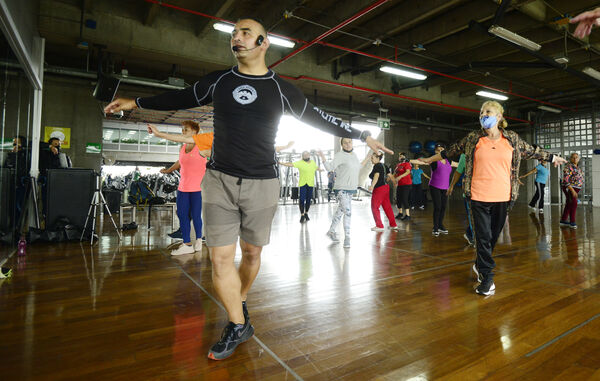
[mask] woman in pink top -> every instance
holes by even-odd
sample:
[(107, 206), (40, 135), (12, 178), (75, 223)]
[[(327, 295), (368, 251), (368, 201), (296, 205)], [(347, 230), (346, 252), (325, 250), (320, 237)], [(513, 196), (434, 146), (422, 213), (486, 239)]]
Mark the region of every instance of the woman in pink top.
[(458, 157), (461, 153), (465, 154), (465, 168), (463, 182), (465, 196), (470, 200), (472, 217), (475, 233), (477, 256), (473, 269), (480, 283), (476, 289), (477, 294), (490, 295), (495, 294), (495, 285), (493, 281), (495, 263), (492, 257), (492, 252), (505, 223), (508, 211), (512, 206), (518, 195), (519, 181), (519, 170), (521, 159), (541, 159), (558, 165), (566, 162), (563, 158), (549, 153), (522, 140), (514, 131), (506, 130), (507, 123), (503, 116), (504, 109), (497, 101), (487, 101), (482, 106), (480, 114), (480, 130), (472, 132), (448, 149), (422, 161), (431, 162), (450, 157)]
[[(202, 250), (202, 204), (201, 183), (205, 173), (207, 160), (201, 155), (207, 153), (199, 150), (195, 144), (183, 144), (179, 153), (179, 160), (175, 163), (169, 169), (161, 170), (161, 173), (169, 173), (180, 168), (180, 180), (177, 195), (177, 213), (180, 223), (183, 240), (183, 244), (171, 252), (171, 255), (176, 255), (189, 254)], [(199, 124), (193, 121), (184, 121), (182, 124), (182, 135), (191, 137), (199, 133)], [(196, 241), (192, 244), (190, 234), (191, 229), (190, 220), (190, 215), (194, 224), (196, 235)]]

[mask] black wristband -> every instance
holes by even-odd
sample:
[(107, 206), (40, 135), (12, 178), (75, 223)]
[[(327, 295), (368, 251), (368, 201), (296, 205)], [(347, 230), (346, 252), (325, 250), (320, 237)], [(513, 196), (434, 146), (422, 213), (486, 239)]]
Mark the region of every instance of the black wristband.
[(366, 142), (367, 137), (371, 136), (371, 132), (367, 130), (364, 130), (360, 133), (359, 138), (362, 143)]

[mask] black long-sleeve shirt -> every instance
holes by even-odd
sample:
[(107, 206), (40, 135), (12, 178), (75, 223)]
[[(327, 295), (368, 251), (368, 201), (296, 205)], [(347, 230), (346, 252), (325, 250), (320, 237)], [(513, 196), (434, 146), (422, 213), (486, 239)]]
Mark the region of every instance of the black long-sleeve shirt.
[[(274, 146), (278, 125), (282, 114), (287, 113), (308, 124), (337, 136), (358, 139), (361, 131), (352, 128), (340, 119), (326, 113), (310, 103), (298, 88), (286, 81), (270, 70), (265, 75), (255, 76), (240, 73), (236, 67), (227, 70), (212, 72), (188, 88), (151, 97), (136, 99), (137, 107), (158, 110), (168, 110), (187, 109), (212, 103), (214, 108), (214, 139), (211, 157), (206, 167), (237, 177), (244, 178), (265, 179), (278, 177), (276, 154)], [(299, 133), (310, 133), (310, 131), (299, 131)]]

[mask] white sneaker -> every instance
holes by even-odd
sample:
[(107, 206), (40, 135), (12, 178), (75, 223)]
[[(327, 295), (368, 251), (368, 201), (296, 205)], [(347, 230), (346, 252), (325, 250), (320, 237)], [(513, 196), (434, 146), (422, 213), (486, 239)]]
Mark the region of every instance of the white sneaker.
[(344, 248), (350, 248), (350, 237), (345, 237), (343, 245)]
[(171, 255), (174, 256), (188, 254), (192, 254), (195, 252), (194, 245), (191, 245), (181, 244), (178, 248), (171, 251)]
[(543, 208), (541, 208), (538, 210), (540, 211), (538, 212), (543, 214), (544, 212)]
[(339, 238), (337, 236), (336, 232), (332, 231), (329, 231), (325, 234), (334, 242), (339, 242)]
[(389, 229), (391, 230), (398, 231), (399, 229), (399, 227), (397, 226), (390, 226)]
[(385, 230), (386, 229), (382, 228), (375, 226), (376, 227), (372, 227), (371, 230), (372, 231), (374, 231), (381, 232)]
[(202, 251), (203, 241), (202, 239), (196, 239), (193, 246), (195, 251), (197, 252), (201, 252)]

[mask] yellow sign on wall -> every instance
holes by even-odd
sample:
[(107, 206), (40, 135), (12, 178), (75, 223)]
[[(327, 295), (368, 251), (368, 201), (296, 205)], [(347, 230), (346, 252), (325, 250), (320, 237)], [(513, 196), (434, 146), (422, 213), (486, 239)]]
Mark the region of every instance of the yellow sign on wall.
[(44, 142), (48, 142), (49, 139), (54, 137), (58, 138), (61, 142), (61, 147), (66, 149), (70, 148), (70, 140), (71, 128), (53, 127), (46, 126), (44, 133)]

